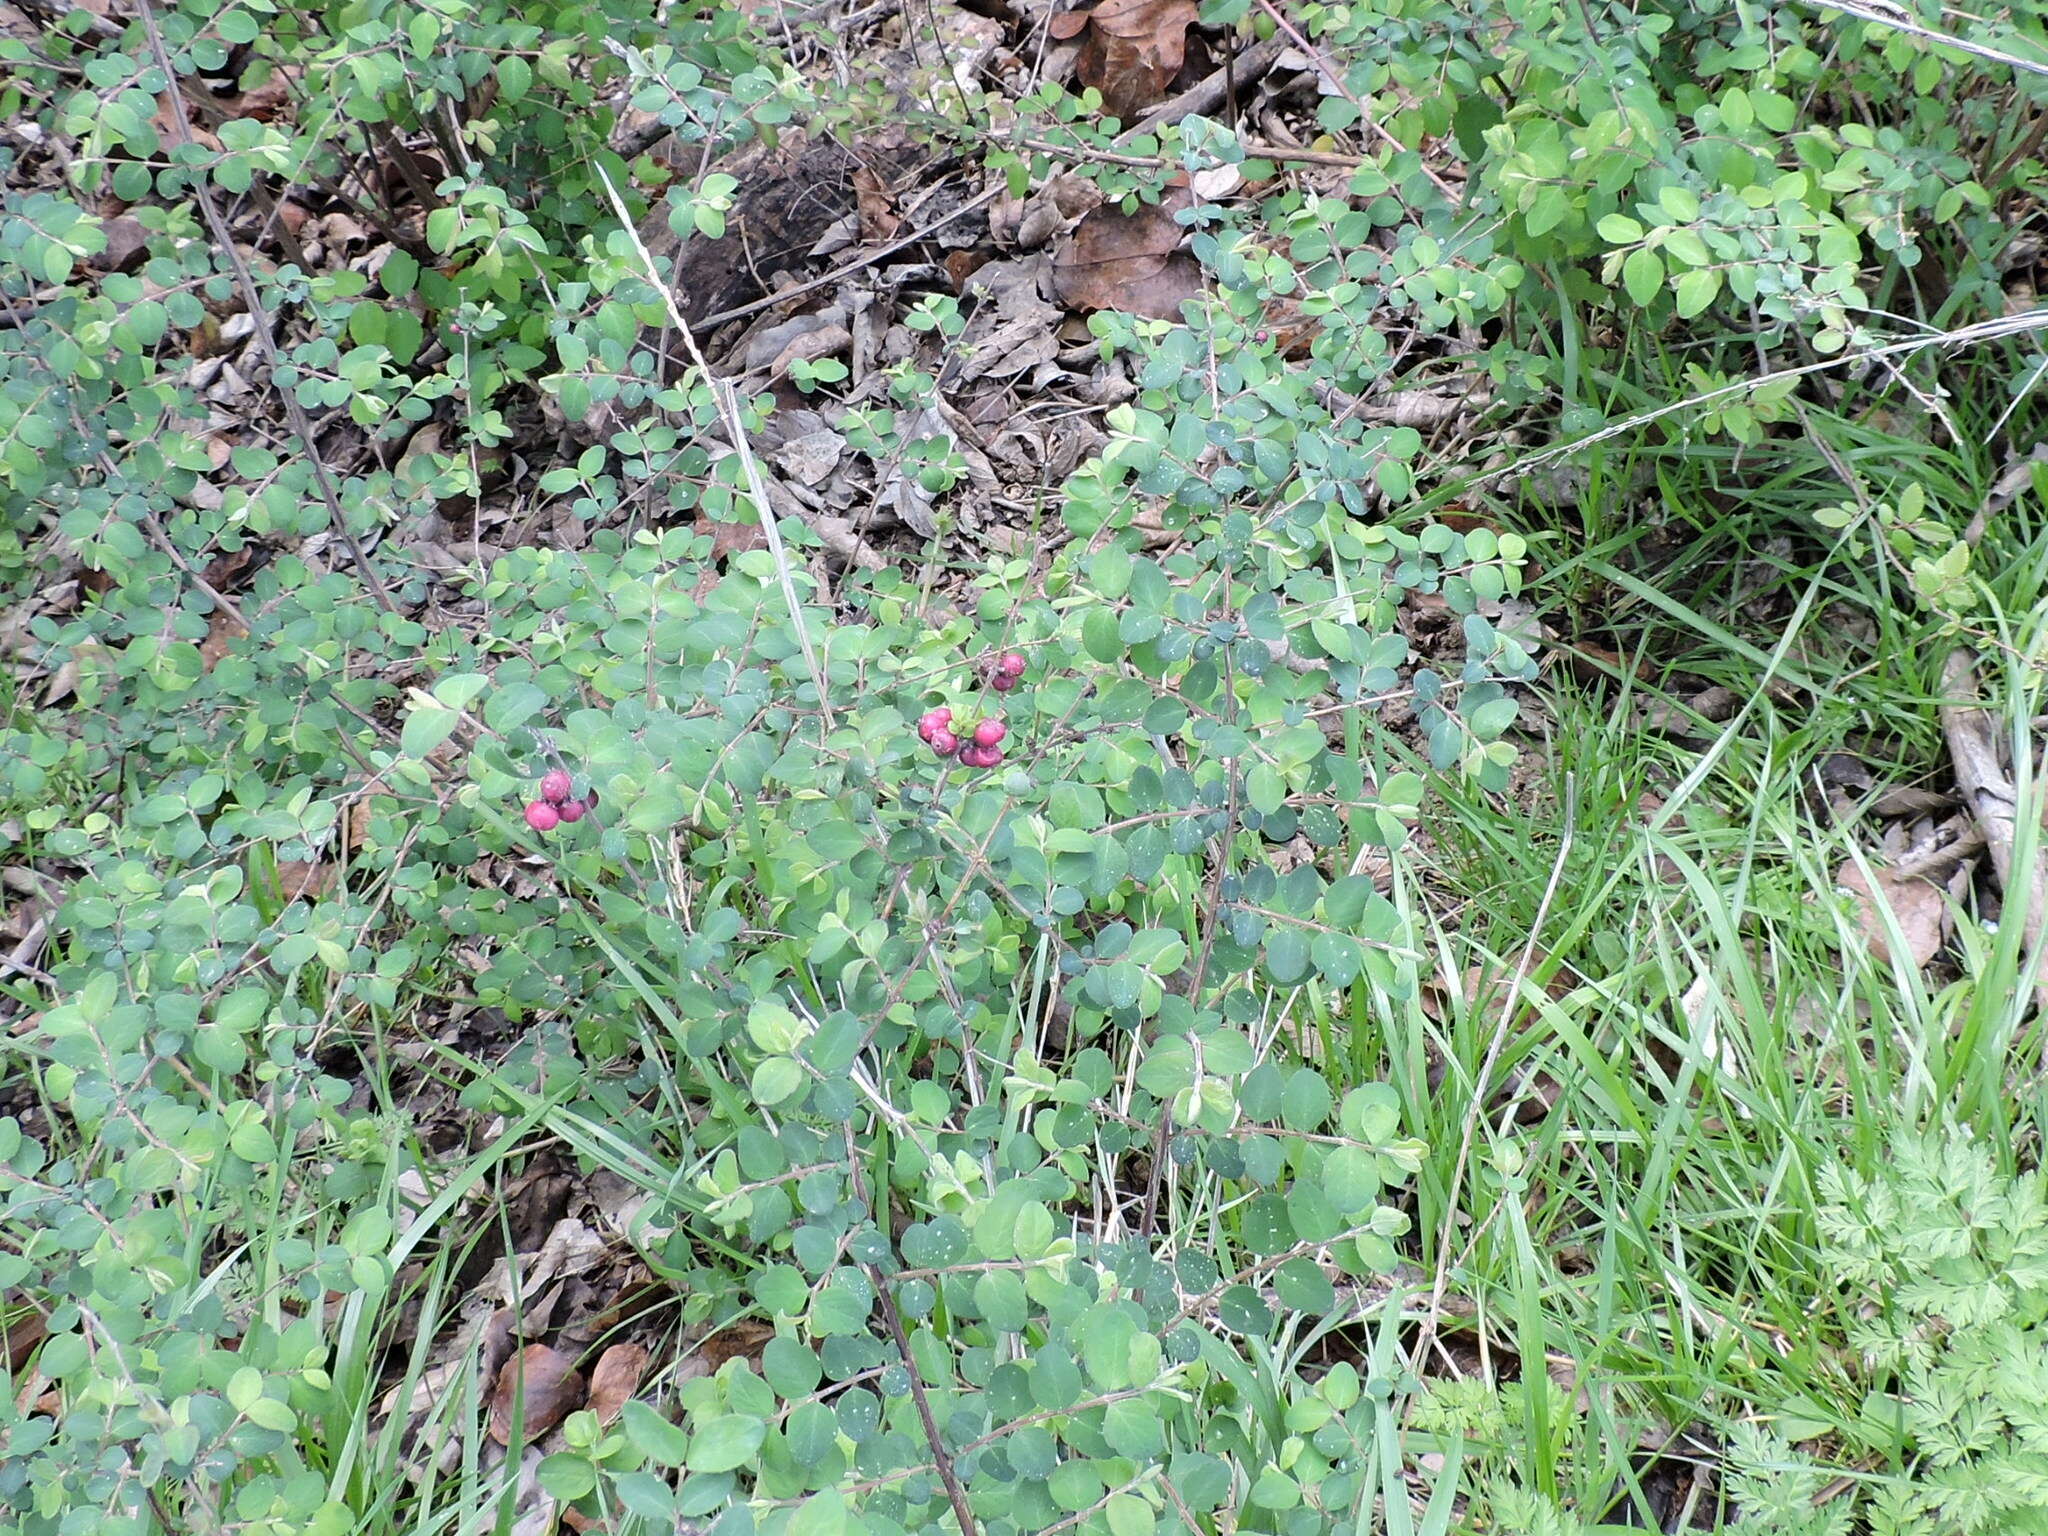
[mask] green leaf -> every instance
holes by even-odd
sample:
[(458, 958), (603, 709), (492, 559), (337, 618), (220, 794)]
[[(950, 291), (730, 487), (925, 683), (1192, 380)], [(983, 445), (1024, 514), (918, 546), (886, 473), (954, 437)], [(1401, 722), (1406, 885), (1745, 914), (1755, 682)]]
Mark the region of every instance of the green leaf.
[(835, 1488), (817, 1493), (803, 1503), (791, 1518), (787, 1527), (787, 1536), (844, 1536), (849, 1527), (849, 1510), (844, 1494)]
[(1601, 238), (1616, 246), (1633, 244), (1643, 239), (1644, 229), (1636, 220), (1620, 214), (1609, 214), (1598, 221), (1597, 230)]
[(1681, 276), (1675, 285), (1676, 311), (1681, 318), (1690, 319), (1702, 313), (1718, 295), (1722, 279), (1721, 271), (1714, 269), (1702, 269), (1688, 272)]
[(1311, 966), (1310, 940), (1305, 931), (1293, 923), (1275, 923), (1267, 931), (1264, 941), (1264, 958), (1266, 967), (1274, 981), (1282, 985), (1292, 985), (1304, 979)]
[(391, 297), (405, 297), (412, 292), (417, 282), (420, 269), (418, 261), (408, 253), (394, 247), (379, 270), (379, 283)]
[(1514, 724), (1519, 712), (1518, 704), (1512, 698), (1496, 698), (1487, 701), (1474, 708), (1468, 718), (1468, 723), (1474, 735), (1484, 740), (1498, 737)]
[(1348, 1219), (1355, 1219), (1372, 1208), (1379, 1199), (1383, 1188), (1374, 1154), (1359, 1146), (1341, 1145), (1330, 1149), (1322, 1170), (1321, 1187), (1339, 1213)]
[(288, 1434), (298, 1426), (296, 1416), (287, 1404), (275, 1398), (263, 1397), (251, 1404), (247, 1410), (247, 1416), (252, 1424), (274, 1432)]
[(1667, 231), (1662, 248), (1690, 267), (1702, 267), (1709, 264), (1712, 258), (1702, 237), (1694, 230), (1687, 228), (1672, 228)]
[(535, 1474), (542, 1488), (552, 1497), (560, 1501), (569, 1502), (582, 1498), (594, 1490), (596, 1485), (596, 1469), (586, 1456), (563, 1450), (544, 1457), (537, 1467)]
[(1114, 664), (1124, 657), (1126, 647), (1122, 637), (1119, 617), (1114, 610), (1103, 607), (1090, 608), (1082, 623), (1082, 646), (1091, 658), (1106, 665)]
[(764, 1107), (772, 1107), (789, 1099), (802, 1090), (808, 1078), (801, 1064), (791, 1056), (777, 1055), (764, 1058), (755, 1069), (750, 1085), (755, 1101)]
[(1303, 1133), (1315, 1132), (1327, 1118), (1333, 1103), (1333, 1095), (1323, 1076), (1312, 1067), (1298, 1067), (1288, 1078), (1281, 1102), (1281, 1117), (1288, 1129)]
[(532, 81), (532, 68), (525, 58), (516, 54), (508, 54), (500, 59), (497, 69), (500, 103), (508, 105), (518, 102), (528, 94)]
[(788, 1400), (803, 1398), (815, 1390), (822, 1377), (822, 1365), (816, 1353), (792, 1338), (779, 1334), (765, 1345), (762, 1356), (762, 1375), (779, 1397)]
[(1271, 764), (1259, 763), (1250, 770), (1246, 777), (1246, 791), (1250, 804), (1263, 814), (1271, 814), (1285, 804), (1288, 796), (1288, 787), (1284, 777)]
[(658, 1528), (675, 1528), (679, 1522), (674, 1492), (664, 1480), (647, 1472), (618, 1473), (613, 1480), (613, 1486), (621, 1504), (631, 1513)]
[(432, 690), (433, 697), (451, 709), (460, 711), (467, 708), (490, 684), (490, 677), (479, 673), (450, 674), (435, 683)]
[(1690, 223), (1700, 216), (1700, 204), (1697, 195), (1687, 188), (1675, 184), (1664, 187), (1659, 195), (1659, 205), (1663, 212), (1677, 223)]
[(634, 1398), (624, 1403), (619, 1423), (629, 1443), (643, 1455), (660, 1466), (675, 1468), (684, 1465), (689, 1446), (689, 1438), (686, 1432), (644, 1401)]
[(1090, 579), (1101, 596), (1112, 602), (1120, 600), (1129, 592), (1133, 569), (1133, 561), (1129, 552), (1120, 544), (1113, 542), (1096, 551), (1090, 559), (1089, 566)]
[(711, 1419), (697, 1428), (691, 1437), (685, 1464), (691, 1473), (710, 1473), (732, 1471), (747, 1465), (764, 1443), (767, 1428), (763, 1420), (750, 1415), (730, 1414)]
[(1317, 1264), (1305, 1256), (1298, 1256), (1282, 1264), (1274, 1275), (1274, 1291), (1282, 1305), (1294, 1311), (1318, 1318), (1329, 1316), (1337, 1303), (1334, 1286)]
[(1340, 1112), (1340, 1121), (1347, 1136), (1370, 1145), (1383, 1144), (1394, 1137), (1400, 1126), (1400, 1100), (1392, 1086), (1384, 1083), (1368, 1083), (1353, 1089), (1345, 1095)]
[(455, 711), (436, 704), (421, 704), (410, 713), (401, 731), (400, 746), (403, 753), (411, 758), (423, 758), (450, 738), (459, 724), (459, 716)]
[(230, 1378), (225, 1393), (229, 1403), (238, 1413), (246, 1414), (263, 1395), (264, 1381), (262, 1373), (253, 1367), (244, 1366), (237, 1369)]
[(1656, 253), (1645, 247), (1640, 247), (1630, 253), (1623, 265), (1623, 282), (1629, 297), (1639, 306), (1648, 306), (1661, 291), (1664, 279), (1664, 267)]
[(1156, 1526), (1156, 1516), (1151, 1506), (1145, 1500), (1130, 1494), (1120, 1494), (1109, 1497), (1104, 1512), (1111, 1536), (1153, 1536)]

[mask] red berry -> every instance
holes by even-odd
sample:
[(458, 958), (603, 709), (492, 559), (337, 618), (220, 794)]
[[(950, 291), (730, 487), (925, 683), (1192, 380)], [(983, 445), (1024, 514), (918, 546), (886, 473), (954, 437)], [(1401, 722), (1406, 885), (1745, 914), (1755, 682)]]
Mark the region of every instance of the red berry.
[(562, 823), (573, 824), (580, 821), (586, 813), (586, 807), (583, 801), (578, 799), (568, 799), (558, 807), (558, 814)]
[(553, 830), (561, 819), (560, 814), (555, 806), (544, 800), (536, 800), (526, 805), (524, 814), (526, 821), (532, 829), (541, 832), (547, 832)]
[(989, 679), (989, 685), (997, 692), (1007, 693), (1016, 687), (1019, 680), (1017, 676), (1002, 672), (998, 672)]
[(950, 757), (961, 747), (958, 738), (949, 731), (943, 729), (935, 731), (929, 739), (932, 748), (939, 757)]
[(1026, 658), (1020, 653), (1008, 652), (1001, 657), (998, 664), (1000, 672), (1013, 678), (1021, 676), (1026, 669)]
[(993, 748), (1003, 740), (1007, 733), (1006, 727), (1001, 720), (991, 718), (982, 720), (974, 729), (973, 736), (976, 745), (983, 748)]
[(558, 768), (545, 773), (540, 782), (540, 795), (543, 800), (558, 806), (569, 798), (572, 788), (571, 776), (567, 771)]

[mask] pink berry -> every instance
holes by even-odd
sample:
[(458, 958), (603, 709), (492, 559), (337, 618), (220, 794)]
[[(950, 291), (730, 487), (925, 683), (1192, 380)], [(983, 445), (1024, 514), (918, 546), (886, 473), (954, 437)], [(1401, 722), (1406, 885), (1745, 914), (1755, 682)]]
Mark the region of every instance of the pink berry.
[(558, 806), (570, 797), (572, 786), (571, 776), (567, 771), (557, 768), (545, 774), (540, 781), (540, 795), (543, 800)]
[(974, 729), (973, 738), (976, 745), (984, 749), (995, 747), (1003, 740), (1007, 733), (1006, 727), (1001, 720), (991, 718), (982, 720)]
[(1026, 659), (1022, 654), (1015, 652), (1007, 652), (1000, 659), (998, 665), (1001, 673), (1014, 678), (1022, 675), (1026, 669)]
[(989, 679), (989, 685), (998, 692), (1007, 693), (1015, 688), (1019, 680), (1017, 676), (1008, 673), (998, 672)]
[(586, 813), (586, 806), (581, 799), (570, 799), (563, 802), (558, 809), (558, 814), (562, 823), (573, 824), (580, 821)]
[(941, 729), (934, 732), (929, 741), (934, 752), (941, 757), (950, 757), (961, 747), (958, 738), (948, 730)]
[(553, 830), (561, 819), (560, 814), (555, 806), (544, 800), (536, 800), (526, 805), (524, 814), (526, 821), (531, 828), (539, 832), (547, 832)]

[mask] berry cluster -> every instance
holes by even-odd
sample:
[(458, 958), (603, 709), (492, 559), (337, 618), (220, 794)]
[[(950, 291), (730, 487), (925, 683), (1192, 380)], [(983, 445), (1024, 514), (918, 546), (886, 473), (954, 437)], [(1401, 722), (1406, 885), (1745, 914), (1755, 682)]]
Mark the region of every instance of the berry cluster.
[(986, 718), (977, 723), (964, 740), (952, 730), (952, 710), (941, 706), (927, 712), (918, 722), (918, 734), (942, 758), (957, 756), (962, 765), (975, 768), (992, 768), (1002, 761), (1000, 745), (1008, 730), (1000, 719)]
[(987, 684), (997, 692), (1009, 692), (1017, 686), (1026, 668), (1026, 659), (1021, 653), (1007, 651), (987, 664), (985, 676)]
[(528, 825), (536, 831), (545, 833), (553, 830), (560, 824), (574, 824), (596, 808), (598, 796), (593, 788), (582, 798), (572, 798), (573, 781), (568, 771), (558, 768), (545, 773), (539, 783), (540, 797), (525, 806), (524, 815)]

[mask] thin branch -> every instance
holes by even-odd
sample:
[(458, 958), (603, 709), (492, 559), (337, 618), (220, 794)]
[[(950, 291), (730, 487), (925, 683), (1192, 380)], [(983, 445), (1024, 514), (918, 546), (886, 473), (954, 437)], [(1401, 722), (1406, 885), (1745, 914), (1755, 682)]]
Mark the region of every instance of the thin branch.
[[(235, 281), (253, 320), (255, 337), (271, 369), (271, 387), (283, 404), (295, 435), (300, 439), (332, 523), (345, 542), (370, 593), (382, 608), (394, 615), (398, 612), (389, 592), (348, 523), (335, 482), (321, 456), (313, 428), (296, 395), (279, 380), (285, 366), (270, 327), (260, 292), (218, 209), (204, 173), (193, 176), (192, 189), (214, 241), (231, 266)], [(138, 7), (157, 63), (171, 87), (166, 93), (181, 146), (194, 142), (182, 92), (176, 88), (179, 78), (159, 27), (154, 0), (138, 0)]]
[[(873, 1261), (863, 1266), (871, 1281), (910, 1383), (913, 1399), (936, 1470), (952, 1504), (962, 1536), (979, 1536), (978, 1527), (951, 1457), (944, 1444), (891, 1287), (890, 1277)], [(870, 1196), (850, 1125), (845, 1130), (848, 1166), (856, 1197), (885, 1223), (887, 1212), (879, 1211)]]
[(817, 694), (819, 710), (827, 731), (833, 727), (833, 715), (827, 680), (813, 648), (795, 587), (789, 555), (781, 536), (778, 514), (772, 504), (747, 435), (736, 391), (729, 381), (715, 376), (670, 286), (662, 277), (609, 173), (600, 165), (596, 168), (615, 212), (650, 281), (661, 296), (670, 319), (704, 383), (712, 393), (732, 445), (741, 462), (805, 663)]

